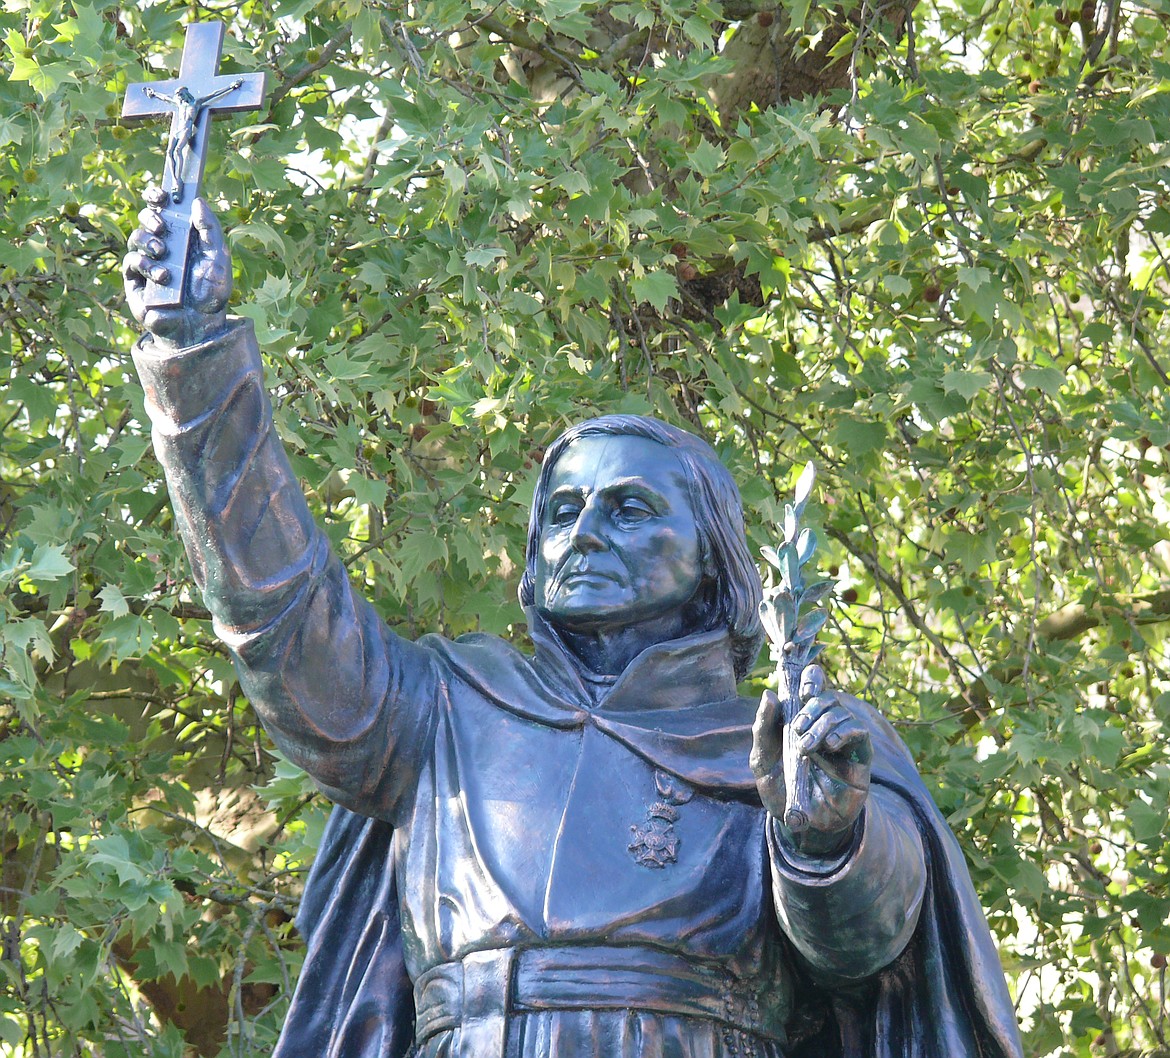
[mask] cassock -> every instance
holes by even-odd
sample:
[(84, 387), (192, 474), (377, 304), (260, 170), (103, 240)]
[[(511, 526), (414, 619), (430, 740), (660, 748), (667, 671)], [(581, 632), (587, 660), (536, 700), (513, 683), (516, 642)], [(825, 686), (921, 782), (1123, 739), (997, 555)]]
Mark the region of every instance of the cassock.
[(196, 578), (249, 697), (276, 742), (339, 805), (304, 900), (310, 949), (278, 1057), (397, 1058), (412, 1047), (427, 1058), (518, 1058), (537, 1055), (666, 1058), (774, 1058), (1019, 1056), (1018, 1033), (996, 954), (956, 846), (893, 730), (860, 702), (875, 744), (874, 785), (850, 844), (833, 862), (807, 860), (790, 848), (760, 803), (748, 764), (754, 703), (738, 698), (727, 632), (716, 629), (648, 648), (615, 679), (587, 673), (534, 611), (528, 613), (533, 657), (492, 636), (406, 641), (390, 631), (352, 587), (310, 514), (275, 432), (251, 325), (238, 320), (217, 340), (163, 359), (147, 339), (135, 349), (159, 453)]

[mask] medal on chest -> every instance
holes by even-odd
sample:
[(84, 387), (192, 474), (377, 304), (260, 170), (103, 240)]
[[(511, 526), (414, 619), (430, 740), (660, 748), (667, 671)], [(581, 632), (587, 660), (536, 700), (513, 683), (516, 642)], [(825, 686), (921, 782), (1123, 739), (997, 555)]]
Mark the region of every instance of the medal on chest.
[(679, 806), (686, 804), (694, 795), (680, 780), (659, 770), (654, 774), (658, 799), (646, 806), (646, 817), (643, 822), (630, 825), (632, 839), (627, 847), (637, 864), (653, 869), (661, 869), (677, 861), (680, 840), (674, 829), (674, 824), (679, 818)]

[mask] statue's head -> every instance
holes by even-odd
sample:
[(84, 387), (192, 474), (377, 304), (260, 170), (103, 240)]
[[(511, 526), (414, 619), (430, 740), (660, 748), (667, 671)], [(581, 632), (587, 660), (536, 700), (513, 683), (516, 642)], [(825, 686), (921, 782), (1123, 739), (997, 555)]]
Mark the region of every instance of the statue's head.
[(737, 678), (742, 678), (754, 663), (765, 637), (757, 614), (762, 595), (761, 582), (746, 542), (741, 498), (733, 478), (706, 441), (652, 417), (613, 415), (585, 421), (568, 429), (547, 449), (533, 500), (526, 551), (526, 567), (519, 590), (522, 605), (535, 606), (555, 623), (595, 628), (660, 617), (677, 619), (679, 635), (725, 627), (730, 635)]

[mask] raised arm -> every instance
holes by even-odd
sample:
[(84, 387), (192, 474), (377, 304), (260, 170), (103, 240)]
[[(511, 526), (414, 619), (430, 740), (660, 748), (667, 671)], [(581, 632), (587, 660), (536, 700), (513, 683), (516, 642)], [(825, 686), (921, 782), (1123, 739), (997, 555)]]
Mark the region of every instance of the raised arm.
[(163, 466), (176, 517), (198, 585), (213, 616), (216, 632), (232, 652), (244, 690), (280, 748), (308, 771), (329, 796), (356, 811), (392, 820), (410, 794), (431, 738), (442, 680), (435, 654), (391, 634), (366, 601), (354, 594), (342, 565), (313, 521), (274, 427), (251, 322), (226, 317), (231, 286), (230, 261), (217, 220), (201, 199), (192, 206), (197, 243), (183, 307), (148, 311), (141, 298), (146, 277), (156, 278), (167, 232), (157, 210), (164, 193), (149, 196), (124, 266), (129, 306), (147, 332), (133, 352), (144, 387), (156, 452)]

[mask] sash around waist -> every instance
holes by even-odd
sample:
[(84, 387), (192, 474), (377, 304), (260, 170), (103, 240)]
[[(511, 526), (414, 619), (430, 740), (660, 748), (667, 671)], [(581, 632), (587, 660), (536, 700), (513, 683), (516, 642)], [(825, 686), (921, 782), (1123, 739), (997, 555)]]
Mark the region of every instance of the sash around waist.
[(416, 1039), (420, 1044), (439, 1032), (477, 1026), (477, 1033), (493, 1024), (491, 1046), (483, 1039), (475, 1053), (503, 1053), (506, 1015), (533, 1011), (627, 1009), (666, 1015), (705, 1018), (781, 1044), (785, 1042), (784, 1027), (775, 1022), (774, 1003), (759, 1000), (758, 983), (744, 982), (727, 973), (670, 953), (647, 947), (573, 946), (548, 948), (500, 949), (469, 953), (462, 961), (441, 964), (422, 974), (415, 983)]

